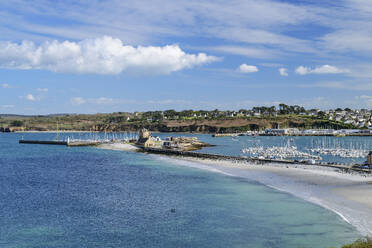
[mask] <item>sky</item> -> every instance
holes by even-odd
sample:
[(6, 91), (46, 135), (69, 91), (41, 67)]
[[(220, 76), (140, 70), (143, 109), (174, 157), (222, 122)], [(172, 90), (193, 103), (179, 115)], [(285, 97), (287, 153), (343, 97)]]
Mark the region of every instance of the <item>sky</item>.
[(341, 0), (337, 1), (301, 0), (176, 0), (62, 0), (8, 0), (0, 2), (0, 114), (27, 114), (129, 112), (172, 109), (179, 110), (189, 109), (230, 110), (248, 109), (254, 106), (270, 106), (282, 103), (320, 109), (341, 108), (372, 109), (372, 0)]

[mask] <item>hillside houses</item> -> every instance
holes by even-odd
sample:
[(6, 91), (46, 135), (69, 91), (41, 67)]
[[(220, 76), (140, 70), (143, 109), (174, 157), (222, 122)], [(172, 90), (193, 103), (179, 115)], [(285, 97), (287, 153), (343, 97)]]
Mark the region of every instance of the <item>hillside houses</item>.
[(369, 110), (364, 109), (358, 110), (343, 110), (337, 109), (339, 110), (329, 110), (326, 114), (327, 119), (336, 121), (341, 122), (345, 124), (349, 124), (355, 127), (362, 128), (367, 128), (372, 126), (372, 112)]
[(263, 106), (261, 107), (254, 107), (251, 109), (241, 109), (237, 111), (232, 110), (219, 110), (217, 109), (209, 111), (205, 110), (185, 110), (181, 111), (171, 110), (159, 111), (137, 112), (134, 113), (127, 118), (127, 121), (143, 120), (147, 122), (156, 122), (165, 120), (169, 121), (174, 120), (193, 120), (214, 119), (237, 118), (261, 118), (293, 115), (297, 115), (306, 117), (326, 120), (345, 124), (350, 126), (350, 128), (365, 128), (372, 127), (372, 110), (363, 109), (357, 110), (352, 110), (348, 108), (342, 109), (333, 109), (327, 110), (313, 109), (307, 110), (297, 105), (291, 106), (283, 104), (280, 104), (278, 108), (274, 106), (268, 107)]

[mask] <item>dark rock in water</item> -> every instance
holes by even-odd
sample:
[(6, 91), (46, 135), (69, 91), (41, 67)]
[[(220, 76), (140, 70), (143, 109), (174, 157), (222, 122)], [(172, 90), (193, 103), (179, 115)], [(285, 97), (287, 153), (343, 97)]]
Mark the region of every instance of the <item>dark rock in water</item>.
[(174, 209), (173, 207), (170, 211), (172, 212), (170, 213), (175, 213), (176, 211), (175, 207)]

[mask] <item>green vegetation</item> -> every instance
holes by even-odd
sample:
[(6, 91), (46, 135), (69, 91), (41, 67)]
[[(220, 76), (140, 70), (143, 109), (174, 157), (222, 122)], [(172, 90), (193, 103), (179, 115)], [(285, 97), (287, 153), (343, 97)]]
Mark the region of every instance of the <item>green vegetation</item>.
[(20, 120), (15, 120), (11, 122), (10, 125), (16, 127), (20, 127), (24, 125), (24, 122)]
[[(311, 129), (337, 129), (366, 128), (372, 121), (372, 112), (368, 110), (357, 110), (343, 109), (324, 111), (313, 109), (307, 110), (300, 106), (296, 105), (292, 106), (284, 104), (279, 104), (279, 109), (274, 106), (268, 107), (254, 107), (251, 109), (241, 109), (238, 111), (222, 111), (217, 109), (209, 111), (203, 110), (189, 110), (177, 111), (172, 109), (163, 111), (154, 111), (127, 113), (128, 112), (119, 112), (104, 114), (69, 114), (28, 116), (6, 115), (0, 116), (0, 129), (13, 128), (21, 128), (27, 130), (44, 131), (51, 130), (102, 131), (133, 131), (143, 127), (152, 131), (175, 132), (197, 132), (214, 133), (243, 132), (251, 130), (258, 131), (267, 128), (288, 128)], [(362, 118), (364, 126), (360, 125)]]
[(372, 238), (367, 238), (369, 237), (361, 239), (360, 239), (356, 241), (351, 244), (348, 244), (341, 247), (343, 248), (372, 248)]

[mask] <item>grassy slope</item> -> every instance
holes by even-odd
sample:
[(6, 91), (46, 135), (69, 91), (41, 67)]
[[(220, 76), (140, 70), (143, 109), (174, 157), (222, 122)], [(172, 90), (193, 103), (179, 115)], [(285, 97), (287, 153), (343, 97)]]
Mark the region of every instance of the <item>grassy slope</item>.
[(114, 113), (112, 114), (78, 115), (46, 116), (4, 116), (0, 117), (0, 127), (9, 127), (14, 120), (19, 120), (23, 122), (23, 126), (28, 130), (56, 130), (58, 125), (58, 130), (83, 130), (87, 131), (91, 130), (102, 131), (118, 131), (137, 130), (138, 128), (145, 127), (154, 131), (195, 132), (234, 132), (252, 130), (262, 130), (266, 128), (275, 128), (279, 126), (282, 128), (292, 127), (303, 128), (332, 128), (336, 129), (352, 127), (338, 122), (319, 119), (307, 116), (289, 115), (284, 115), (276, 117), (256, 117), (234, 118), (200, 119), (170, 120), (166, 120), (153, 122), (144, 120), (136, 119), (132, 116), (130, 121), (127, 121), (128, 114), (124, 113)]

